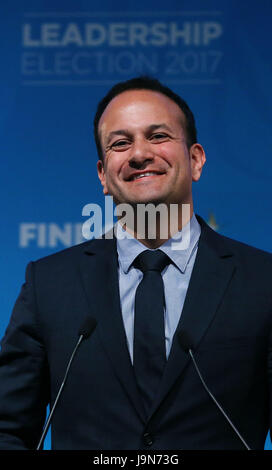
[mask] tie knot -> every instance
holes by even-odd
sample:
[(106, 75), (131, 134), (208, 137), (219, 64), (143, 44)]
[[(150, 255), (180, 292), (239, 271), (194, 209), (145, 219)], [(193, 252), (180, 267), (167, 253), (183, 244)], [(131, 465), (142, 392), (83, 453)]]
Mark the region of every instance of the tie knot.
[(165, 267), (171, 263), (170, 259), (165, 253), (160, 250), (153, 251), (149, 250), (145, 250), (139, 255), (137, 257), (134, 261), (133, 265), (144, 273), (148, 271), (157, 271), (162, 272)]

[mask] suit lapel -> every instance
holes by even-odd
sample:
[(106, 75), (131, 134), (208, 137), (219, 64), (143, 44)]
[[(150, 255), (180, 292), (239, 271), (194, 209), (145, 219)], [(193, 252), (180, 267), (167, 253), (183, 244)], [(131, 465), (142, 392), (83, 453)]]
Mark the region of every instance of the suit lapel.
[(235, 270), (234, 258), (225, 245), (222, 238), (208, 227), (202, 219), (198, 217), (202, 230), (198, 250), (183, 309), (176, 332), (173, 339), (171, 350), (159, 390), (151, 411), (150, 416), (153, 414), (175, 383), (178, 378), (182, 373), (190, 358), (189, 354), (184, 352), (178, 342), (177, 334), (180, 330), (184, 330), (189, 334), (195, 350), (206, 331), (209, 327), (214, 317)]
[(90, 310), (90, 314), (96, 318), (100, 337), (103, 347), (111, 362), (117, 376), (137, 411), (141, 419), (145, 421), (141, 399), (137, 387), (127, 345), (125, 330), (123, 324), (122, 315), (120, 306), (118, 272), (118, 262), (116, 246), (116, 239), (111, 240), (99, 239), (91, 242), (83, 255), (80, 271), (85, 292), (87, 297)]

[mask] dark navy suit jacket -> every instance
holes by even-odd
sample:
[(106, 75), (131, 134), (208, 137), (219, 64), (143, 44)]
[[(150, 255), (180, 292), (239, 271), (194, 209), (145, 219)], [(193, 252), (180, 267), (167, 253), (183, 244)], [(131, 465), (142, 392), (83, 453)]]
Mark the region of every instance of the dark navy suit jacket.
[[(54, 401), (70, 356), (77, 340), (78, 330), (86, 315), (96, 317), (97, 326), (91, 337), (83, 341), (76, 355), (66, 384), (52, 422), (52, 449), (244, 449), (243, 445), (202, 386), (188, 354), (182, 350), (175, 335), (166, 368), (149, 416), (145, 416), (129, 355), (120, 307), (116, 241), (101, 239), (87, 242), (29, 264), (26, 273), (26, 281), (16, 302), (10, 322), (3, 340), (0, 358), (0, 449), (34, 449), (42, 431), (47, 403)], [(202, 228), (197, 255), (184, 306), (177, 330), (184, 329), (192, 336), (196, 360), (207, 384), (251, 448), (263, 449), (267, 432), (272, 421), (272, 255), (216, 234), (199, 218)]]

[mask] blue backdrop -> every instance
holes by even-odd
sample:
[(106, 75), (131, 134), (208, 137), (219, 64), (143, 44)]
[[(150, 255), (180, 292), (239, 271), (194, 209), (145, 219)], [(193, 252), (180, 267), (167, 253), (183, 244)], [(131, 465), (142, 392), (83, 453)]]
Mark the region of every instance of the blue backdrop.
[[(266, 0), (239, 2), (232, 0), (168, 0), (167, 5), (161, 0), (131, 2), (127, 0), (71, 1), (12, 0), (1, 6), (0, 43), (2, 47), (0, 138), (2, 160), (1, 179), (1, 266), (0, 270), (1, 304), (0, 337), (4, 333), (14, 302), (24, 278), (25, 267), (28, 262), (81, 241), (82, 207), (92, 201), (103, 206), (104, 199), (96, 173), (96, 151), (92, 133), (92, 121), (98, 101), (115, 82), (141, 74), (154, 75), (188, 101), (195, 114), (200, 142), (206, 150), (207, 162), (200, 182), (194, 186), (195, 209), (219, 232), (271, 252), (271, 184), (272, 170), (271, 147), (271, 51), (270, 36), (272, 4)], [(271, 448), (269, 441), (265, 448)]]

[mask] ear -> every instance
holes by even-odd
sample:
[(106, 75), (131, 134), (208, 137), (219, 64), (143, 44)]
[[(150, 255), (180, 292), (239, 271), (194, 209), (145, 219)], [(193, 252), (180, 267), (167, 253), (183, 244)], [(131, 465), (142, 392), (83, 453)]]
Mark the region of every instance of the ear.
[(106, 181), (106, 177), (105, 173), (104, 166), (103, 162), (100, 159), (97, 163), (97, 168), (98, 176), (103, 187), (103, 192), (105, 195), (109, 194)]
[(191, 146), (189, 153), (190, 153), (191, 169), (192, 177), (192, 181), (196, 181), (195, 182), (199, 180), (202, 172), (202, 169), (206, 161), (206, 159), (205, 152), (203, 148), (199, 143), (196, 143)]

